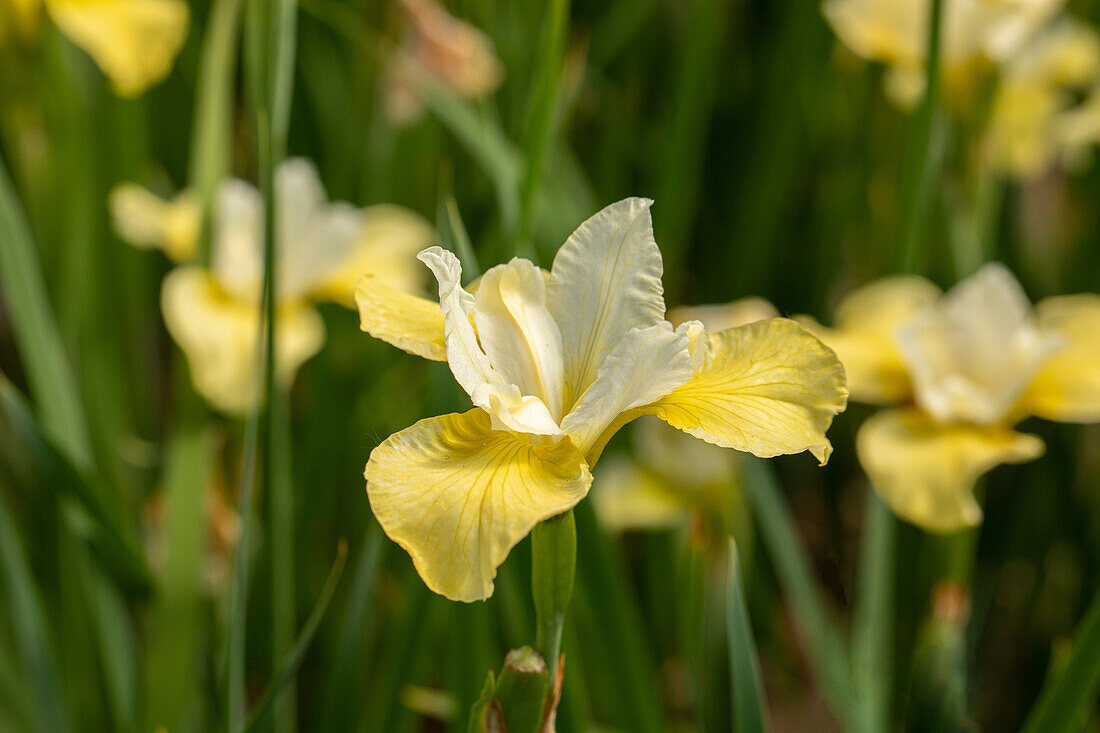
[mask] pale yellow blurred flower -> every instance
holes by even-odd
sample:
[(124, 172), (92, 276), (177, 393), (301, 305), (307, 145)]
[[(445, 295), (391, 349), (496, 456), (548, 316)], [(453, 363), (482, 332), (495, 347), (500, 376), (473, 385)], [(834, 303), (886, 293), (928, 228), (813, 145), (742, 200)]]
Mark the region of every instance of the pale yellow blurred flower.
[(887, 278), (854, 292), (840, 306), (835, 330), (806, 319), (802, 322), (836, 350), (846, 368), (853, 397), (861, 401), (902, 406), (879, 412), (864, 423), (858, 434), (856, 451), (876, 490), (899, 516), (930, 531), (949, 532), (978, 524), (983, 514), (972, 493), (977, 477), (999, 464), (1029, 461), (1041, 455), (1045, 447), (1039, 437), (1015, 432), (1011, 427), (1030, 414), (1063, 422), (1100, 422), (1100, 295), (1084, 295), (1048, 298), (1033, 308), (1015, 277), (1002, 264), (990, 263), (945, 295), (920, 277)]
[[(991, 66), (1012, 57), (1063, 4), (1065, 0), (947, 0), (944, 4), (941, 41), (941, 56), (944, 85), (948, 95), (967, 95), (976, 88), (978, 80)], [(868, 60), (888, 64), (887, 89), (899, 104), (911, 105), (916, 102), (923, 90), (931, 0), (825, 0), (822, 12), (842, 42), (856, 54)]]
[[(422, 290), (424, 279), (413, 255), (432, 240), (432, 228), (416, 214), (400, 207), (385, 205), (360, 209), (344, 202), (328, 202), (317, 171), (308, 160), (298, 158), (286, 160), (276, 172), (275, 190), (278, 239), (276, 243), (277, 293), (275, 376), (280, 385), (290, 385), (299, 367), (323, 346), (325, 335), (323, 321), (311, 301), (334, 300), (352, 308), (355, 281), (368, 273), (399, 292)], [(168, 330), (187, 357), (195, 389), (217, 409), (234, 415), (251, 410), (259, 395), (256, 348), (261, 312), (264, 211), (259, 190), (242, 180), (228, 180), (219, 187), (214, 204), (210, 268), (187, 263), (168, 274), (163, 285), (161, 307)], [(109, 202), (116, 228), (123, 237), (142, 247), (159, 247), (180, 263), (193, 262), (197, 251), (200, 212), (187, 192), (169, 203), (130, 183), (115, 188)]]
[(503, 69), (494, 52), (492, 41), (479, 29), (452, 16), (434, 0), (402, 0), (406, 29), (400, 47), (389, 59), (385, 75), (385, 109), (391, 120), (401, 125), (414, 121), (423, 113), (421, 97), (426, 84), (435, 84), (451, 94), (470, 99), (481, 97), (495, 90), (503, 80)]
[(1100, 36), (1092, 27), (1068, 18), (1063, 18), (1041, 34), (1019, 55), (1003, 64), (985, 137), (986, 153), (993, 165), (1016, 177), (1030, 177), (1043, 173), (1053, 165), (1071, 158), (1085, 146), (1100, 138), (1100, 115), (1090, 114), (1089, 107), (1078, 102), (1079, 95), (1100, 82)]
[(846, 403), (843, 371), (835, 355), (802, 327), (786, 319), (770, 319), (711, 334), (696, 320), (675, 328), (665, 319), (661, 256), (653, 237), (648, 200), (633, 198), (611, 205), (584, 222), (558, 251), (550, 273), (519, 257), (488, 270), (471, 290), (462, 286), (462, 266), (453, 254), (434, 246), (419, 254), (439, 281), (439, 302), (405, 295), (380, 308), (396, 291), (380, 287), (376, 278), (364, 278), (358, 290), (362, 328), (378, 338), (429, 358), (444, 359), (475, 406), (471, 411), (426, 419), (389, 437), (373, 451), (365, 470), (370, 506), (385, 532), (409, 553), (420, 576), (432, 590), (454, 600), (473, 601), (491, 596), (496, 571), (513, 547), (539, 522), (570, 509), (588, 494), (593, 466), (612, 434), (639, 416), (652, 415), (706, 442), (767, 457), (809, 451), (823, 463), (832, 449), (824, 431)]
[(190, 18), (189, 4), (184, 0), (0, 0), (0, 14), (8, 14), (16, 21), (12, 24), (27, 36), (37, 32), (43, 5), (60, 30), (89, 55), (110, 79), (116, 92), (122, 96), (137, 96), (166, 77), (188, 34)]

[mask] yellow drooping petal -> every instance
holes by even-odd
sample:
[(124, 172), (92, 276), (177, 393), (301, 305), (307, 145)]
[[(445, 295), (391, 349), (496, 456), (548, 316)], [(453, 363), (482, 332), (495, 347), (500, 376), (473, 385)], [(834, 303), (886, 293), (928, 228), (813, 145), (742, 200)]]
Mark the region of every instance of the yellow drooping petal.
[(159, 248), (174, 261), (184, 263), (191, 261), (196, 255), (201, 217), (200, 209), (193, 197), (186, 193), (181, 194), (171, 201), (163, 200), (143, 187), (130, 183), (122, 183), (110, 191), (108, 203), (114, 226), (120, 237), (137, 247), (146, 248)]
[(372, 510), (387, 535), (406, 550), (427, 587), (451, 599), (469, 602), (490, 597), (496, 570), (511, 550), (536, 524), (573, 507), (585, 496), (593, 479), (581, 455), (567, 438), (545, 448), (510, 433), (493, 431), (489, 417), (482, 409), (425, 419), (387, 439), (372, 452), (364, 473)]
[(860, 461), (875, 489), (898, 516), (928, 531), (946, 533), (977, 525), (982, 520), (982, 511), (973, 495), (974, 485), (979, 476), (1002, 463), (1023, 463), (1039, 457), (1044, 451), (1043, 442), (1036, 436), (1016, 432), (1004, 426), (951, 425), (938, 423), (919, 410), (904, 408), (879, 412), (862, 424), (857, 437), (857, 450)]
[(355, 298), (359, 311), (362, 330), (379, 339), (406, 351), (434, 361), (446, 361), (446, 351), (443, 313), (437, 302), (401, 291), (389, 286), (375, 276), (368, 275), (361, 278), (356, 290)]
[(853, 400), (875, 404), (890, 403), (905, 400), (912, 394), (912, 383), (895, 339), (897, 328), (919, 310), (936, 301), (941, 293), (935, 285), (921, 277), (902, 276), (882, 279), (855, 290), (843, 300), (837, 310), (834, 328), (827, 328), (806, 317), (798, 317), (798, 321), (836, 352), (844, 366), (848, 385)]
[(706, 360), (687, 383), (643, 410), (707, 442), (765, 457), (809, 451), (823, 464), (827, 461), (832, 447), (825, 434), (834, 416), (845, 409), (847, 400), (844, 371), (835, 353), (793, 320), (769, 319), (708, 336)]
[(346, 305), (353, 302), (360, 278), (370, 274), (391, 288), (407, 293), (416, 294), (425, 290), (426, 272), (415, 256), (435, 240), (435, 231), (423, 217), (404, 207), (387, 204), (380, 204), (365, 208), (362, 212), (362, 222), (360, 231), (350, 254), (342, 264), (331, 273), (329, 279), (315, 295)]
[[(164, 318), (170, 334), (186, 355), (195, 389), (217, 409), (230, 414), (242, 414), (252, 409), (258, 398), (260, 388), (256, 367), (256, 343), (261, 312), (257, 306), (232, 299), (220, 287), (209, 272), (198, 267), (180, 267), (168, 274), (163, 284), (161, 304)], [(276, 325), (275, 377), (280, 384), (289, 386), (301, 364), (315, 354), (323, 344), (325, 333), (320, 315), (311, 308), (294, 304), (279, 307)]]
[(189, 7), (185, 0), (47, 0), (47, 6), (55, 22), (64, 33), (89, 54), (112, 81), (116, 92), (123, 96), (137, 96), (166, 77), (170, 71), (175, 58), (186, 38), (189, 26)]
[(1063, 339), (1063, 344), (1043, 366), (1024, 394), (1020, 406), (1023, 411), (1051, 420), (1067, 422), (1100, 422), (1100, 296), (1093, 293), (1047, 298), (1036, 305), (1036, 314), (1040, 329), (1057, 334)]

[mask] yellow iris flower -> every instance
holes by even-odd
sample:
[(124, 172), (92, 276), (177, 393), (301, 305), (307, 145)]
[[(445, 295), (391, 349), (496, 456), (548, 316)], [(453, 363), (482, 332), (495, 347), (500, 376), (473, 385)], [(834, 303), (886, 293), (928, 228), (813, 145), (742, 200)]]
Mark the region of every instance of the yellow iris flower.
[(919, 277), (896, 277), (875, 282), (850, 294), (838, 309), (835, 329), (825, 328), (806, 318), (803, 322), (838, 353), (846, 369), (853, 400), (878, 404), (902, 404), (873, 415), (861, 427), (857, 438), (858, 457), (877, 491), (897, 515), (932, 532), (951, 532), (978, 524), (983, 516), (972, 490), (979, 476), (1001, 463), (1023, 463), (1041, 456), (1045, 446), (1037, 436), (1016, 432), (1012, 426), (1029, 415), (1062, 422), (1100, 422), (1100, 296), (1089, 294), (1047, 298), (1033, 308), (1016, 279), (1005, 266), (992, 262), (944, 295), (931, 283)]
[(475, 406), (471, 411), (426, 419), (389, 437), (371, 453), (365, 472), (371, 508), (386, 533), (407, 551), (428, 588), (453, 600), (472, 601), (490, 597), (496, 570), (510, 551), (536, 524), (573, 507), (586, 495), (592, 481), (590, 469), (613, 433), (632, 419), (649, 413), (704, 441), (768, 457), (808, 450), (824, 463), (832, 448), (824, 433), (847, 399), (843, 370), (834, 353), (792, 320), (772, 319), (711, 334), (696, 320), (674, 328), (665, 318), (661, 256), (652, 234), (648, 199), (631, 198), (609, 206), (582, 224), (559, 250), (549, 273), (519, 257), (488, 270), (471, 289), (463, 288), (461, 265), (453, 254), (434, 246), (419, 254), (439, 282), (439, 302), (399, 294), (369, 276), (361, 282), (357, 296), (364, 331), (427, 359), (444, 360)]
[[(735, 511), (739, 492), (735, 458), (738, 454), (721, 447), (700, 441), (652, 416), (643, 416), (632, 427), (633, 456), (617, 455), (606, 457), (594, 473), (598, 488), (593, 495), (593, 506), (603, 525), (613, 531), (662, 528), (680, 526), (696, 515), (728, 517)], [(775, 317), (779, 315), (772, 304), (761, 298), (749, 297), (726, 304), (675, 308), (669, 312), (669, 320), (674, 326), (693, 320), (700, 321), (709, 332), (716, 332)]]
[(1100, 83), (1100, 37), (1094, 28), (1068, 18), (1063, 18), (1043, 32), (1019, 55), (1003, 65), (985, 137), (986, 153), (997, 168), (1018, 177), (1031, 177), (1043, 173), (1053, 164), (1064, 161), (1069, 163), (1100, 136), (1100, 116), (1091, 110), (1095, 103), (1079, 101), (1080, 97)]
[[(947, 92), (964, 94), (973, 89), (983, 70), (1013, 56), (1033, 36), (1037, 29), (1064, 5), (1064, 0), (945, 0), (942, 24), (941, 47), (942, 71)], [(888, 64), (887, 89), (898, 102), (909, 105), (916, 102), (923, 90), (925, 61), (931, 0), (825, 0), (822, 12), (842, 42), (860, 57)]]
[(166, 77), (186, 38), (189, 28), (189, 4), (184, 0), (0, 0), (0, 15), (7, 14), (24, 33), (33, 32), (37, 26), (40, 7), (44, 5), (53, 21), (64, 34), (88, 54), (111, 80), (115, 91), (122, 96), (137, 96)]
[[(214, 207), (210, 269), (192, 263), (196, 255), (200, 211), (186, 192), (169, 203), (132, 184), (123, 184), (112, 191), (110, 205), (118, 232), (138, 246), (161, 248), (181, 265), (165, 277), (160, 304), (169, 332), (186, 355), (196, 390), (216, 408), (231, 415), (249, 412), (258, 397), (255, 363), (263, 270), (263, 202), (257, 189), (244, 181), (230, 180), (220, 185)], [(384, 205), (359, 209), (345, 202), (329, 203), (314, 165), (301, 158), (286, 160), (276, 172), (275, 193), (278, 220), (275, 377), (281, 385), (290, 385), (300, 365), (320, 350), (326, 337), (322, 318), (310, 301), (333, 300), (352, 308), (353, 282), (367, 271), (402, 292), (418, 290), (422, 281), (413, 257), (433, 236), (431, 227), (416, 214), (400, 207)]]

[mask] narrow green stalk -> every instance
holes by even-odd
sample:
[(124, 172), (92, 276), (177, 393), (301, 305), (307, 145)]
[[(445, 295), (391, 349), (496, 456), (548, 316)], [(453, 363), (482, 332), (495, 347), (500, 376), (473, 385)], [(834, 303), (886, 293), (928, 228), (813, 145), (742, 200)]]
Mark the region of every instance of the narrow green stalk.
[(1100, 595), (1097, 595), (1074, 633), (1069, 661), (1064, 670), (1058, 676), (1052, 676), (1044, 687), (1035, 706), (1028, 717), (1023, 728), (1024, 733), (1066, 733), (1083, 728), (1086, 711), (1090, 705), (1094, 706), (1100, 682), (1100, 666), (1097, 662), (1100, 657)]
[(885, 503), (869, 487), (866, 504), (859, 572), (857, 603), (855, 613), (852, 657), (858, 707), (858, 729), (867, 733), (883, 733), (890, 729), (889, 705), (890, 701), (893, 635), (894, 556), (897, 524)]
[(554, 144), (558, 119), (560, 90), (568, 27), (570, 4), (569, 0), (549, 0), (542, 45), (536, 69), (528, 111), (524, 144), (526, 166), (521, 190), (519, 228), (516, 234), (516, 255), (533, 258), (535, 251), (533, 242), (534, 212), (538, 190), (542, 181), (548, 149)]
[(532, 580), (534, 601), (536, 612), (536, 648), (548, 665), (550, 672), (550, 683), (553, 684), (561, 648), (565, 615), (573, 590), (576, 554), (576, 529), (574, 516), (571, 510), (538, 524), (532, 533)]
[(726, 611), (727, 641), (731, 672), (731, 689), (733, 730), (737, 733), (763, 733), (771, 729), (758, 655), (756, 649), (744, 591), (741, 566), (736, 543), (731, 536), (729, 540)]
[(900, 231), (901, 239), (901, 267), (904, 272), (916, 272), (922, 264), (922, 254), (927, 250), (920, 245), (927, 232), (926, 222), (934, 184), (942, 157), (942, 140), (937, 140), (936, 130), (938, 118), (942, 24), (944, 3), (948, 0), (931, 0), (928, 27), (926, 77), (924, 94), (914, 122), (914, 136), (910, 150), (909, 173), (907, 180), (904, 217)]
[(82, 470), (92, 465), (92, 449), (79, 391), (48, 297), (40, 263), (26, 219), (4, 165), (0, 159), (0, 249), (0, 277), (5, 301), (10, 311), (14, 335), (39, 415), (46, 430), (73, 463)]
[(209, 262), (209, 226), (211, 205), (219, 182), (228, 174), (231, 161), (233, 109), (233, 92), (235, 76), (242, 0), (214, 0), (211, 6), (203, 39), (196, 97), (189, 166), (190, 186), (197, 194), (203, 213), (203, 233), (200, 260)]

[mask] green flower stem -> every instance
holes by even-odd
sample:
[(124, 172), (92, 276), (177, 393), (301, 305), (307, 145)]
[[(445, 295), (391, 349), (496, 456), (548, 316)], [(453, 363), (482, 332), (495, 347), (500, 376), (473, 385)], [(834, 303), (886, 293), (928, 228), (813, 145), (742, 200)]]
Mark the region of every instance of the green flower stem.
[(573, 590), (576, 553), (576, 529), (573, 511), (569, 510), (536, 526), (532, 533), (532, 577), (533, 593), (536, 612), (536, 649), (546, 661), (549, 671), (550, 682), (553, 683), (561, 647), (565, 615)]
[(930, 9), (925, 91), (915, 121), (915, 131), (910, 159), (905, 201), (907, 206), (900, 231), (902, 237), (901, 264), (903, 272), (914, 272), (921, 266), (922, 254), (927, 250), (920, 245), (926, 231), (927, 216), (934, 182), (942, 162), (943, 140), (937, 135), (940, 76), (941, 36), (944, 0), (933, 0)]

